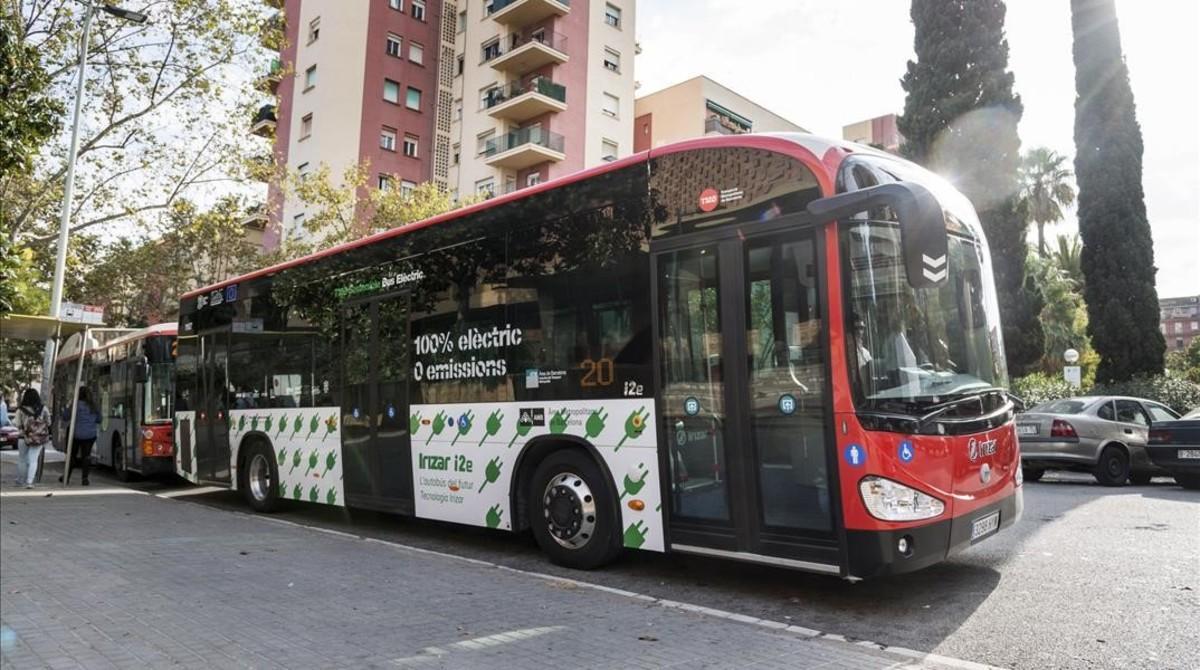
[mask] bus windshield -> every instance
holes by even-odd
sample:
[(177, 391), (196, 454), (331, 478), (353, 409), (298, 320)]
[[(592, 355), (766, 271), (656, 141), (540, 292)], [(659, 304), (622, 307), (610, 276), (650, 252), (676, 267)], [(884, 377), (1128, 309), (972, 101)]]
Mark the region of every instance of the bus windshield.
[(899, 402), (923, 405), (944, 401), (946, 397), (1006, 385), (1003, 361), (999, 354), (999, 324), (984, 288), (990, 285), (985, 249), (965, 235), (950, 234), (948, 248), (948, 279), (935, 288), (914, 289), (906, 279), (898, 224), (865, 221), (849, 223), (844, 232), (844, 261), (848, 276), (850, 354), (862, 401), (880, 408)]

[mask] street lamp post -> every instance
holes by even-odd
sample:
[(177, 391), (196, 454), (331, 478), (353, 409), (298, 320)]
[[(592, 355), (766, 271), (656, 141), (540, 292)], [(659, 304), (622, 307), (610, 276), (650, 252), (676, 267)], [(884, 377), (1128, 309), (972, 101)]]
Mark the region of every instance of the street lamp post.
[[(79, 59), (79, 74), (74, 103), (71, 138), (67, 160), (56, 262), (49, 313), (52, 318), (58, 318), (60, 314), (73, 192), (75, 164), (78, 149), (79, 123), (85, 82), (91, 22), (97, 9), (132, 23), (143, 24), (147, 19), (145, 14), (117, 7), (87, 3)], [(48, 394), (53, 371), (55, 344), (53, 340), (47, 340), (44, 357), (41, 389), (44, 397)]]

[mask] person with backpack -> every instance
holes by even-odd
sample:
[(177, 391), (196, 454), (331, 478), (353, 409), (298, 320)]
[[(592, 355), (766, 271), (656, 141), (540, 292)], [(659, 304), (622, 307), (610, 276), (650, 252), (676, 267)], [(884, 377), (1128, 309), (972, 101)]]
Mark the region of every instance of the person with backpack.
[(43, 404), (39, 394), (35, 389), (29, 388), (24, 392), (20, 406), (16, 414), (15, 426), (21, 431), (23, 439), (19, 444), (18, 484), (28, 489), (33, 488), (42, 451), (50, 442), (50, 432), (51, 420), (49, 411)]
[[(83, 486), (89, 486), (89, 475), (91, 451), (97, 437), (98, 427), (101, 417), (95, 406), (90, 390), (86, 387), (80, 387), (75, 413), (75, 419), (73, 439), (71, 450), (72, 471), (77, 468), (81, 471)], [(64, 407), (63, 414), (63, 420), (70, 421), (70, 407)], [(64, 481), (60, 475), (59, 481)]]

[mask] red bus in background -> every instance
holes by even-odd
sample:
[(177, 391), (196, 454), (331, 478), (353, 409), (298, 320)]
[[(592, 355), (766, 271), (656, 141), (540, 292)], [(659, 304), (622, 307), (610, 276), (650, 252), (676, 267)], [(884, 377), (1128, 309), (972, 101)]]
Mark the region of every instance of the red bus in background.
[(530, 530), (551, 561), (578, 568), (598, 567), (626, 549), (691, 553), (857, 578), (917, 570), (993, 536), (1020, 518), (1022, 507), (1020, 462), (987, 240), (970, 202), (938, 176), (899, 158), (862, 146), (798, 134), (709, 137), (658, 148), (188, 293), (181, 299), (176, 393), (180, 474), (191, 481), (230, 486), (258, 511), (273, 511), (283, 499), (370, 509), (512, 531)]
[[(81, 383), (91, 389), (101, 420), (92, 453), (94, 462), (112, 468), (120, 480), (127, 480), (132, 475), (148, 476), (174, 473), (173, 407), (174, 403), (174, 370), (176, 323), (165, 323), (123, 333), (102, 333), (103, 339), (92, 338), (88, 344)], [(68, 418), (63, 417), (63, 407), (69, 408), (72, 386), (76, 378), (82, 333), (68, 339), (61, 349), (55, 365), (54, 392), (55, 427), (54, 436), (56, 448), (65, 453)]]

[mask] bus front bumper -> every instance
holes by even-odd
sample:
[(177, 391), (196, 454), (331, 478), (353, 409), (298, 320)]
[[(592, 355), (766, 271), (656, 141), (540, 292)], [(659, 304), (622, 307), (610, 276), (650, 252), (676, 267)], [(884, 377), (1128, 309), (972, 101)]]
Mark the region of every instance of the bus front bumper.
[(171, 474), (175, 473), (175, 463), (174, 456), (154, 456), (156, 457), (143, 456), (138, 469), (139, 473), (144, 476)]
[[(847, 529), (846, 533), (849, 562), (848, 577), (867, 578), (912, 572), (934, 564), (977, 543), (985, 541), (1017, 521), (1023, 512), (1022, 488), (1018, 486), (1012, 494), (996, 502), (963, 515), (917, 527), (894, 530), (875, 531)], [(999, 511), (999, 523), (996, 529), (972, 541), (971, 537), (975, 522)], [(903, 555), (898, 548), (902, 538), (906, 539), (910, 551)]]

